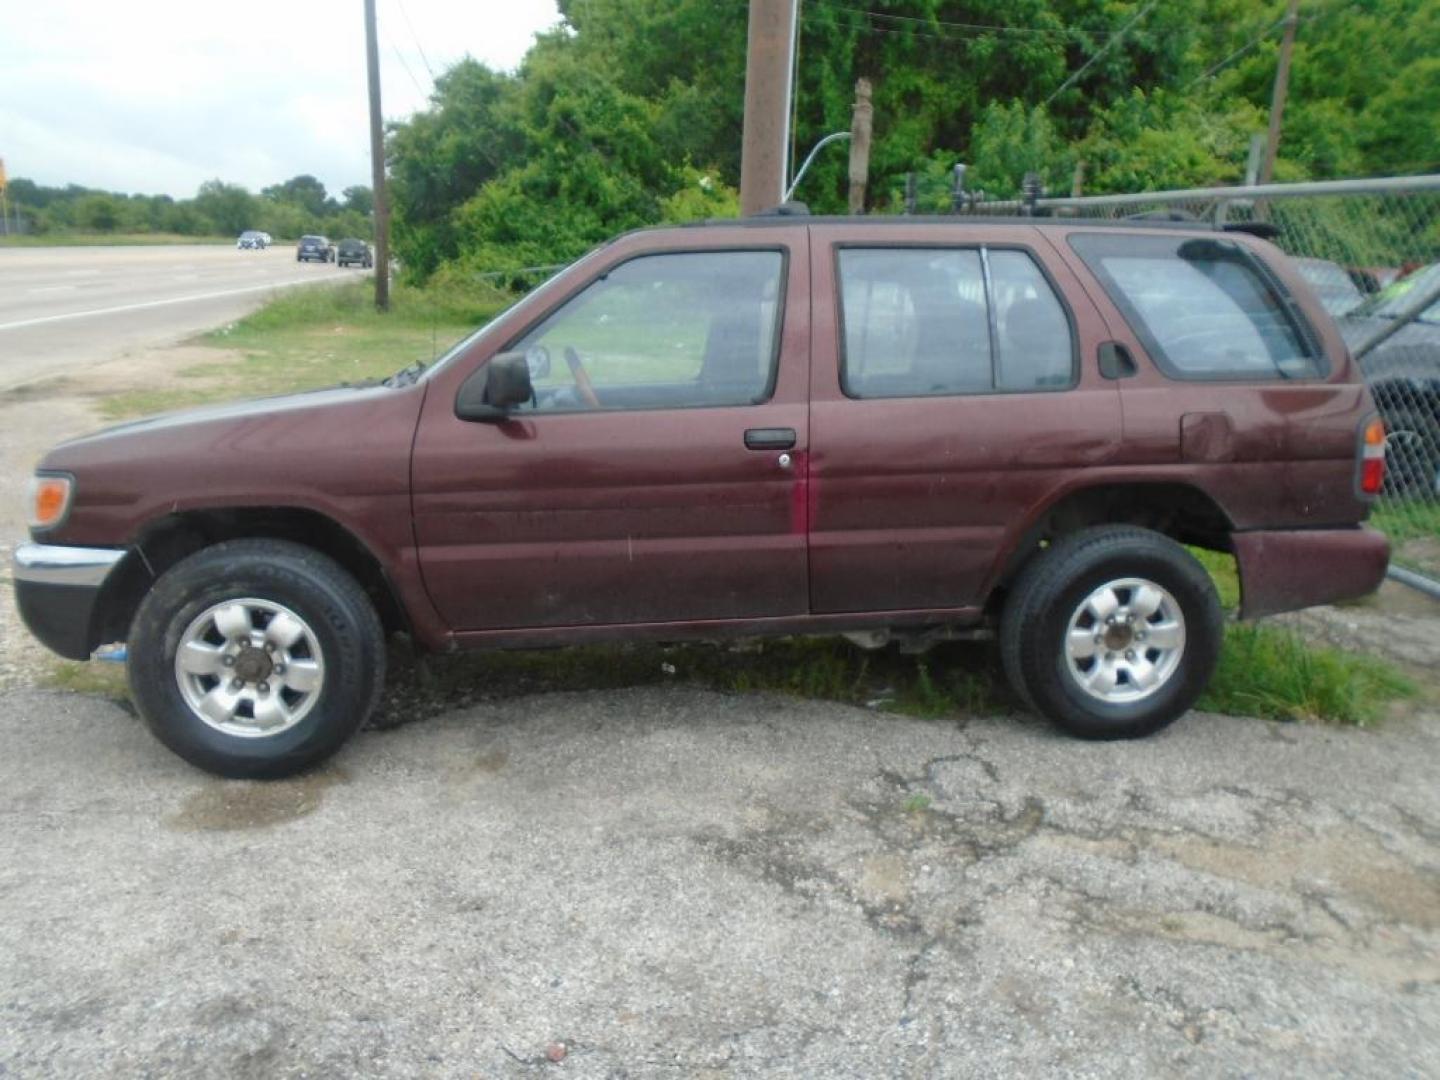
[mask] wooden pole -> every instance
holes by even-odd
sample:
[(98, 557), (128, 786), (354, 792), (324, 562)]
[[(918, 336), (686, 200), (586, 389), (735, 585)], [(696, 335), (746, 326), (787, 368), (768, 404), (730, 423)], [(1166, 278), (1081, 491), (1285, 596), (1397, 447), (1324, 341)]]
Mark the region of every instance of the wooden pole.
[(740, 202), (743, 216), (779, 205), (785, 190), (795, 10), (795, 0), (750, 0), (747, 63), (742, 148)]
[(1285, 28), (1280, 50), (1272, 97), (1266, 146), (1259, 174), (1259, 184), (1271, 183), (1280, 138), (1282, 121), (1287, 95), (1292, 52), (1297, 30), (1299, 0), (1289, 0)]
[(366, 23), (366, 47), (370, 121), (370, 140), (372, 163), (373, 209), (375, 236), (375, 304), (378, 311), (385, 312), (389, 307), (389, 217), (386, 184), (385, 156), (375, 9), (375, 0), (364, 0), (364, 11)]
[(853, 107), (848, 176), (849, 182), (848, 209), (852, 215), (864, 214), (873, 122), (872, 89), (868, 79), (860, 78), (856, 84), (856, 99)]

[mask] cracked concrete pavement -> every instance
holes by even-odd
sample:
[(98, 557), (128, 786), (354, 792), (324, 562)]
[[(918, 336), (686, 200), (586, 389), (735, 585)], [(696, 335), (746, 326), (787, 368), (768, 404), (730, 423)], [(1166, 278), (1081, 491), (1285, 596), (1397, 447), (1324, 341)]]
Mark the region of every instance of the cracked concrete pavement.
[(125, 710), (100, 699), (30, 690), (0, 693), (0, 1075), (289, 1076), (929, 1076), (1432, 1076), (1440, 1063), (1440, 716), (1424, 712), (1373, 733), (1194, 714), (1146, 742), (1076, 743), (1025, 717), (927, 722), (819, 702), (664, 687), (620, 692), (534, 695), (489, 703), (392, 732), (365, 732), (324, 772), (288, 782), (250, 785), (207, 778), (163, 751)]

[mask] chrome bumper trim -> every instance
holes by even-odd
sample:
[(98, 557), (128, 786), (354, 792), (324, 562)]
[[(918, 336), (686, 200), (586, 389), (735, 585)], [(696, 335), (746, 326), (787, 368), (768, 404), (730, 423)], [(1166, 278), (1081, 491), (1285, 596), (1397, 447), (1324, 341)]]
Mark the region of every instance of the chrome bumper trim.
[(101, 585), (114, 567), (127, 554), (126, 549), (75, 547), (26, 543), (16, 549), (13, 556), (13, 581), (26, 583), (97, 587)]

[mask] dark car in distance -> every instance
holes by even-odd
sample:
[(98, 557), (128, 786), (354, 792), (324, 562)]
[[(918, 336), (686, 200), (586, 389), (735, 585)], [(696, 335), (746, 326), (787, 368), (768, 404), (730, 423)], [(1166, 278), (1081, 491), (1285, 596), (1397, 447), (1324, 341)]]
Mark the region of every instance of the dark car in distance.
[(297, 245), (296, 256), (297, 261), (309, 261), (332, 262), (336, 259), (336, 251), (334, 247), (326, 237), (318, 235), (306, 235), (301, 237)]
[(19, 609), (35, 636), (62, 656), (85, 659), (102, 643), (126, 641), (133, 699), (157, 737), (189, 761), (226, 776), (277, 777), (311, 766), (337, 750), (374, 708), (384, 681), (386, 634), (403, 631), (426, 650), (534, 647), (583, 642), (850, 633), (870, 644), (995, 634), (1007, 674), (1024, 702), (1082, 738), (1133, 738), (1160, 729), (1192, 706), (1216, 666), (1225, 621), (1212, 581), (1185, 544), (1234, 553), (1245, 618), (1360, 596), (1383, 580), (1387, 541), (1363, 522), (1384, 478), (1384, 434), (1368, 391), (1322, 303), (1289, 260), (1265, 240), (1189, 225), (757, 216), (740, 221), (634, 231), (592, 252), (423, 369), (413, 365), (380, 385), (344, 387), (139, 420), (55, 447), (33, 477), (31, 542), (16, 549), (13, 576)]
[(336, 261), (339, 267), (344, 267), (350, 265), (360, 266), (367, 269), (373, 267), (373, 256), (370, 246), (365, 241), (354, 238), (347, 238), (340, 241), (336, 249)]
[[(1387, 493), (1395, 496), (1440, 497), (1440, 299), (1436, 299), (1359, 360), (1387, 431)], [(1440, 262), (1420, 268), (1391, 284), (1338, 320), (1345, 341), (1357, 350), (1368, 339), (1390, 329), (1412, 306), (1426, 297), (1440, 295)]]

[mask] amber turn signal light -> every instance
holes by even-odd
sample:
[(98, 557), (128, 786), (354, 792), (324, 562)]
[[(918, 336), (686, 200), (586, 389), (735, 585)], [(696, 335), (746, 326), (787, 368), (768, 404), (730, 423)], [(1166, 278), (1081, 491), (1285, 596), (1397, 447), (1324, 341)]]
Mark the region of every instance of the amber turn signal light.
[(29, 517), (28, 526), (37, 529), (50, 528), (60, 523), (68, 511), (72, 490), (72, 480), (67, 476), (34, 476), (30, 482)]

